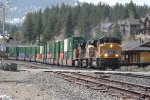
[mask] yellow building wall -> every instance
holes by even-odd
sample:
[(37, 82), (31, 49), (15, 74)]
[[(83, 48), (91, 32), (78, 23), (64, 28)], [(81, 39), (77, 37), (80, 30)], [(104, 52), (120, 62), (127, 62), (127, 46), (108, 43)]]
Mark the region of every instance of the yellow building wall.
[(150, 64), (150, 52), (141, 52), (140, 55), (140, 61), (143, 63), (148, 63), (149, 62)]

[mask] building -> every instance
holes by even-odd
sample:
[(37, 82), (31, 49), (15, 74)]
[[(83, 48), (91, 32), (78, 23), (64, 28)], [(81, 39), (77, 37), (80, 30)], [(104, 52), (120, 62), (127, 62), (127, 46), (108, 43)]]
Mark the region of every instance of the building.
[(144, 41), (140, 40), (134, 41), (134, 42), (132, 41), (123, 46), (122, 47), (122, 60), (123, 62), (121, 63), (127, 63), (128, 66), (128, 64), (130, 65), (134, 65), (143, 66), (150, 65), (150, 39)]
[(103, 23), (101, 28), (102, 32), (107, 33), (113, 34), (115, 26), (116, 26), (116, 23), (112, 22), (106, 22), (108, 23)]
[(140, 33), (150, 35), (150, 15), (145, 18), (141, 18), (140, 20), (141, 28), (139, 30)]
[(119, 24), (120, 31), (123, 37), (124, 36), (131, 37), (129, 36), (134, 35), (138, 34), (137, 28), (138, 29), (142, 28), (141, 27), (140, 19), (128, 18), (129, 19), (122, 20), (118, 20), (118, 26)]

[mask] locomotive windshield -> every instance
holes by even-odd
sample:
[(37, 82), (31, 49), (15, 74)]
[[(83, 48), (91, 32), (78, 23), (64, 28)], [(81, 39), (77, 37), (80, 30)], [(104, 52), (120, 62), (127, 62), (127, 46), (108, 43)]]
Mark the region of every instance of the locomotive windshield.
[(117, 50), (104, 50), (104, 53), (111, 54), (119, 54), (121, 52)]
[(121, 44), (121, 40), (119, 38), (115, 37), (107, 37), (105, 36), (99, 39), (99, 44), (110, 43), (114, 43)]

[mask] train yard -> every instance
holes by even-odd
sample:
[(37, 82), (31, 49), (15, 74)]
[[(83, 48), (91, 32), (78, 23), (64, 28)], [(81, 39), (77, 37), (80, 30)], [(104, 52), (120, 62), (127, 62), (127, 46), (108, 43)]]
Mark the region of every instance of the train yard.
[[(3, 94), (9, 95), (14, 100), (49, 100), (47, 99), (56, 100), (86, 100), (121, 100), (119, 99), (126, 100), (130, 99), (141, 100), (149, 100), (150, 98), (150, 73), (146, 72), (142, 74), (137, 74), (129, 72), (111, 71), (101, 71), (94, 69), (90, 69), (74, 67), (57, 66), (38, 63), (33, 62), (15, 61), (18, 65), (18, 70), (14, 72), (8, 71), (2, 71), (1, 69), (1, 78), (0, 93)], [(6, 60), (6, 62), (14, 62), (14, 60)], [(145, 73), (147, 73), (146, 75), (145, 77)], [(31, 91), (32, 95), (30, 93)]]

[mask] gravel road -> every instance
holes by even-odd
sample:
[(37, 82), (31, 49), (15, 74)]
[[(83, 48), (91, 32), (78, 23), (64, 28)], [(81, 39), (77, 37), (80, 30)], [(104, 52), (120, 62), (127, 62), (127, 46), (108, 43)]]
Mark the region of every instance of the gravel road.
[(0, 95), (6, 95), (11, 97), (12, 99), (13, 100), (119, 100), (118, 98), (107, 94), (108, 93), (104, 93), (97, 91), (99, 90), (92, 90), (87, 88), (87, 87), (71, 83), (59, 78), (58, 78), (51, 74), (47, 72), (37, 71), (17, 71), (19, 72), (4, 71), (0, 70), (0, 83), (1, 81), (0, 88)]

